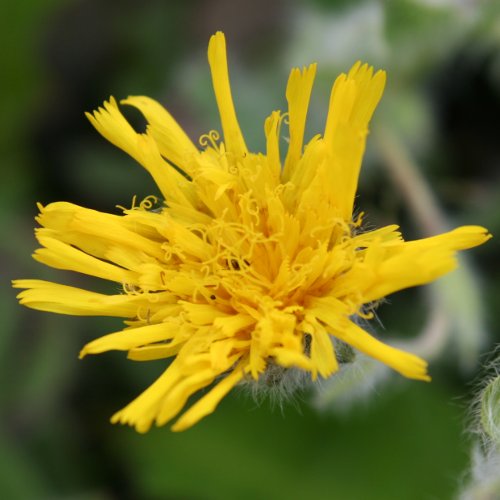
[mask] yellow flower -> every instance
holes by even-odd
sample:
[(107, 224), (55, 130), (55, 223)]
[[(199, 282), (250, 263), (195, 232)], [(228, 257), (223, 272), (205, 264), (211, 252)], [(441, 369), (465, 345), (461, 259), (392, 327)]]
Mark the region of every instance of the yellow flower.
[[(201, 152), (162, 106), (147, 97), (130, 97), (121, 103), (137, 108), (148, 121), (147, 133), (139, 134), (126, 121), (113, 97), (88, 119), (106, 139), (132, 156), (152, 175), (166, 201), (158, 207), (152, 197), (116, 216), (61, 202), (41, 206), (36, 235), (42, 247), (34, 252), (34, 258), (47, 266), (82, 273), (119, 283), (124, 290), (112, 296), (39, 280), (16, 280), (13, 286), (26, 289), (19, 294), (20, 302), (28, 307), (64, 314), (126, 317), (126, 329), (93, 340), (82, 349), (81, 357), (110, 350), (125, 350), (131, 360), (173, 359), (161, 376), (135, 400), (112, 417), (112, 422), (128, 423), (143, 433), (154, 423), (161, 426), (177, 415), (195, 392), (212, 385), (211, 390), (193, 404), (171, 428), (176, 431), (185, 430), (213, 411), (222, 398), (238, 383), (279, 383), (292, 371), (327, 378), (340, 369), (335, 347), (347, 344), (412, 379), (429, 380), (426, 361), (381, 342), (359, 327), (357, 317), (370, 318), (374, 301), (401, 289), (431, 282), (456, 267), (455, 251), (478, 246), (490, 237), (484, 227), (468, 226), (430, 238), (405, 243), (395, 225), (366, 232), (360, 230), (361, 219), (353, 220), (353, 205), (369, 122), (384, 89), (385, 73), (359, 63), (337, 78), (332, 89), (325, 131), (303, 145), (306, 116), (317, 65), (291, 71), (286, 91), (288, 114), (275, 111), (265, 121), (266, 153), (252, 153), (247, 148), (237, 120), (230, 89), (224, 34), (219, 32), (210, 39), (208, 57), (225, 141), (214, 131), (201, 138)], [(288, 122), (289, 145), (283, 163), (280, 145), (281, 126), (285, 117)]]

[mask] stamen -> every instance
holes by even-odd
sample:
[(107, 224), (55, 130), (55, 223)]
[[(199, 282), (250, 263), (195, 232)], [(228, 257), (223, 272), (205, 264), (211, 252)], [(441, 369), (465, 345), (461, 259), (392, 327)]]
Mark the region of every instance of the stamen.
[(132, 205), (129, 210), (125, 207), (121, 205), (116, 205), (116, 207), (124, 212), (126, 212), (130, 210), (132, 210), (136, 207), (136, 203), (137, 197), (135, 194), (132, 198)]
[(158, 199), (155, 195), (150, 195), (140, 202), (140, 208), (147, 211), (152, 209), (154, 206), (158, 204)]
[(199, 139), (199, 142), (201, 146), (206, 148), (209, 144), (210, 144), (213, 149), (217, 151), (219, 150), (219, 147), (217, 143), (220, 139), (220, 134), (219, 132), (215, 130), (211, 130), (206, 134), (201, 135)]

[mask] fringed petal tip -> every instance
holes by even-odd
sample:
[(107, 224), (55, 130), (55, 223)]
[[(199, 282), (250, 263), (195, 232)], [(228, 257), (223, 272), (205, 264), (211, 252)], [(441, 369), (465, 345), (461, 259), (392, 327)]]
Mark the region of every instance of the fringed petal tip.
[(218, 30), (214, 35), (212, 35), (209, 41), (208, 50), (208, 57), (210, 65), (212, 66), (217, 63), (217, 60), (220, 59), (226, 61), (227, 56), (226, 55), (226, 41), (224, 33)]
[(217, 46), (222, 46), (225, 50), (226, 43), (225, 36), (223, 32), (219, 30), (214, 34), (210, 37), (208, 49), (210, 53), (211, 50), (215, 50)]
[(33, 288), (35, 288), (37, 280), (25, 279), (17, 279), (11, 281), (12, 288), (21, 290), (16, 296), (20, 304), (29, 307), (36, 308), (31, 304), (37, 301), (33, 298), (34, 291), (33, 293)]
[[(171, 426), (171, 430), (175, 432), (181, 432), (191, 427), (210, 414), (214, 412), (220, 402), (231, 390), (236, 385), (241, 381), (245, 374), (243, 361), (230, 373), (222, 379), (180, 416), (175, 423)], [(159, 427), (163, 426), (179, 413), (180, 406), (184, 406), (184, 403), (178, 407), (177, 411), (170, 411), (170, 405), (161, 409), (151, 398), (147, 397), (143, 393), (141, 396), (124, 408), (113, 415), (110, 420), (112, 424), (122, 424), (131, 426), (139, 433), (145, 433), (149, 431), (153, 424)]]
[[(115, 425), (126, 425), (132, 428), (137, 432), (141, 434), (147, 434), (153, 426), (160, 427), (164, 426), (166, 422), (159, 420), (158, 416), (154, 417), (141, 415), (132, 415), (127, 406), (121, 410), (117, 412), (110, 418), (110, 422)], [(178, 420), (171, 428), (172, 431), (179, 432), (191, 427), (195, 422), (188, 425), (184, 424)]]
[(92, 354), (97, 354), (97, 352), (95, 352), (90, 349), (89, 348), (89, 344), (87, 344), (81, 349), (78, 355), (78, 359), (80, 359), (80, 360), (86, 357), (87, 355)]
[(432, 380), (428, 372), (428, 363), (421, 358), (413, 354), (409, 353), (403, 353), (406, 354), (404, 361), (405, 366), (403, 368), (399, 368), (398, 371), (404, 376), (411, 379), (429, 382)]
[(125, 408), (115, 413), (110, 419), (111, 424), (118, 424), (127, 425), (135, 429), (137, 433), (143, 434), (147, 433), (150, 429), (152, 425), (153, 421), (152, 419), (136, 418), (126, 412), (127, 408)]
[[(11, 286), (14, 288), (24, 288), (21, 283), (21, 282), (25, 280), (19, 279), (14, 279), (16, 280), (11, 280)], [(19, 297), (19, 296), (20, 295), (16, 296)]]
[(456, 235), (457, 243), (459, 245), (458, 250), (464, 250), (478, 246), (482, 244), (492, 238), (493, 236), (489, 231), (489, 230), (481, 226), (473, 225), (468, 225), (457, 228), (449, 233), (455, 235)]
[[(114, 425), (119, 425), (128, 426), (134, 429), (137, 433), (141, 434), (145, 434), (149, 432), (153, 426), (157, 427), (161, 427), (165, 424), (156, 421), (153, 419), (135, 419), (123, 413), (123, 409), (113, 415), (110, 419), (110, 423)], [(172, 427), (171, 425), (171, 430), (175, 432), (180, 432), (185, 430), (192, 425), (183, 425), (176, 422)]]
[(106, 100), (104, 100), (102, 106), (100, 106), (95, 110), (93, 110), (89, 112), (85, 112), (85, 114), (88, 118), (88, 115), (93, 116), (100, 114), (106, 111), (109, 111), (110, 108), (118, 108), (118, 104), (116, 99), (114, 96), (110, 95), (110, 97)]
[(386, 71), (381, 69), (375, 71), (373, 66), (358, 59), (350, 69), (347, 74), (342, 73), (347, 79), (351, 79), (359, 81), (359, 82), (364, 81), (368, 82), (371, 81), (376, 81), (379, 86), (386, 83)]

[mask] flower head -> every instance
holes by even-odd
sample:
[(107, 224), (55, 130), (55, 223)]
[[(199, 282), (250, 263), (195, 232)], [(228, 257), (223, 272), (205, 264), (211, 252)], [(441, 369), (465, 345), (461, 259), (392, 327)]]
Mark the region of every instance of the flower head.
[[(20, 303), (35, 309), (73, 315), (100, 315), (126, 318), (126, 328), (89, 342), (81, 352), (81, 357), (110, 350), (125, 350), (131, 360), (173, 359), (162, 375), (136, 399), (112, 417), (112, 421), (132, 424), (140, 433), (148, 430), (154, 421), (161, 426), (177, 415), (196, 391), (212, 387), (175, 422), (173, 430), (184, 430), (212, 412), (222, 398), (238, 383), (283, 377), (290, 369), (326, 379), (340, 368), (336, 347), (346, 344), (382, 362), (408, 378), (429, 380), (425, 360), (380, 342), (358, 325), (357, 317), (370, 318), (370, 304), (398, 290), (430, 282), (456, 267), (455, 252), (481, 244), (490, 237), (483, 227), (469, 226), (426, 239), (405, 242), (395, 225), (362, 233), (360, 218), (353, 219), (353, 206), (369, 122), (384, 89), (385, 73), (357, 62), (347, 74), (339, 75), (332, 89), (325, 130), (304, 145), (305, 120), (317, 65), (292, 70), (286, 89), (288, 114), (274, 111), (265, 121), (266, 153), (249, 152), (238, 124), (230, 88), (224, 35), (219, 32), (210, 39), (208, 57), (222, 125), (223, 141), (215, 131), (201, 137), (199, 151), (165, 108), (147, 97), (130, 97), (120, 103), (137, 108), (148, 122), (146, 133), (137, 133), (124, 118), (113, 98), (92, 114), (86, 114), (96, 129), (107, 139), (137, 160), (153, 177), (166, 201), (157, 207), (152, 197), (116, 216), (62, 202), (41, 206), (36, 235), (42, 247), (33, 254), (35, 259), (52, 267), (91, 275), (120, 284), (120, 293), (107, 295), (40, 280), (17, 280), (13, 286), (26, 289), (19, 294)], [(281, 125), (287, 117), (289, 142), (285, 156), (280, 150)]]

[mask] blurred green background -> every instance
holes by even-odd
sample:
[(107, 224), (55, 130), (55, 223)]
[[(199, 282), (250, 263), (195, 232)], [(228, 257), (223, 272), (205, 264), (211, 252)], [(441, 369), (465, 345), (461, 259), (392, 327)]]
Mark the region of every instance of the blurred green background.
[[(408, 240), (430, 234), (415, 205), (393, 171), (404, 158), (417, 167), (425, 188), (437, 202), (439, 225), (480, 224), (500, 235), (500, 6), (498, 2), (438, 0), (336, 1), (254, 1), (25, 0), (9, 3), (1, 20), (2, 73), (1, 134), (2, 158), (0, 255), (4, 281), (1, 292), (0, 381), (0, 497), (7, 499), (304, 499), (448, 499), (457, 496), (469, 466), (471, 439), (466, 433), (468, 409), (483, 365), (499, 339), (500, 289), (497, 240), (473, 251), (461, 271), (433, 288), (407, 291), (390, 298), (379, 310), (380, 323), (373, 326), (381, 337), (403, 339), (429, 355), (433, 383), (427, 384), (374, 374), (374, 387), (346, 379), (340, 389), (325, 382), (323, 392), (302, 394), (282, 410), (255, 401), (243, 391), (234, 390), (213, 415), (186, 432), (174, 435), (165, 426), (141, 437), (128, 427), (111, 426), (108, 417), (147, 387), (163, 369), (164, 363), (135, 364), (116, 352), (78, 362), (78, 351), (85, 342), (121, 327), (119, 320), (61, 317), (18, 307), (10, 279), (36, 277), (102, 290), (104, 285), (85, 278), (43, 268), (31, 260), (36, 202), (69, 201), (97, 209), (116, 212), (116, 206), (157, 192), (146, 172), (104, 140), (92, 128), (82, 113), (97, 108), (111, 93), (119, 99), (131, 94), (146, 94), (164, 103), (194, 139), (219, 125), (205, 54), (209, 36), (221, 28), (227, 35), (234, 98), (244, 132), (252, 149), (263, 148), (263, 120), (274, 109), (285, 109), (284, 91), (290, 68), (316, 61), (320, 64), (308, 124), (309, 136), (323, 129), (330, 87), (336, 75), (361, 59), (388, 71), (388, 86), (373, 123), (357, 203), (372, 226), (399, 222)], [(425, 351), (417, 339), (435, 305), (446, 314), (447, 330)], [(138, 116), (128, 115), (140, 127)]]

